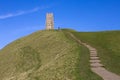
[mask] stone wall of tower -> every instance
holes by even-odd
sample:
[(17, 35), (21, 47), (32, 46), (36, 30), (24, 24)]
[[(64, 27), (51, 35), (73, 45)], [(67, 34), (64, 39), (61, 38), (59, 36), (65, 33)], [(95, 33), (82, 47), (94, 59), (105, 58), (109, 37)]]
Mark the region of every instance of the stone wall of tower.
[(53, 13), (47, 13), (46, 16), (46, 30), (49, 30), (54, 29), (54, 22)]

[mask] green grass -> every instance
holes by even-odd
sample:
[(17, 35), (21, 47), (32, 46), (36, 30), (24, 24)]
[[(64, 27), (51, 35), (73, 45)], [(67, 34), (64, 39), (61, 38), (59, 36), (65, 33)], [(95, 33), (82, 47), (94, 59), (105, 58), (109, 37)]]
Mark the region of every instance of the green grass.
[(113, 72), (119, 75), (120, 75), (120, 31), (109, 31), (105, 32), (71, 32), (82, 41), (87, 43), (91, 45), (96, 48), (97, 48), (98, 52), (99, 55), (101, 60), (102, 60), (102, 62), (105, 66), (106, 70), (107, 68), (108, 70)]
[[(0, 51), (0, 80), (70, 80), (79, 80), (79, 65), (80, 52), (80, 47), (78, 47), (77, 43), (71, 40), (65, 36), (63, 32), (59, 31), (39, 31), (30, 35), (17, 40), (11, 43), (1, 50)], [(85, 80), (83, 79), (81, 78), (81, 80)]]

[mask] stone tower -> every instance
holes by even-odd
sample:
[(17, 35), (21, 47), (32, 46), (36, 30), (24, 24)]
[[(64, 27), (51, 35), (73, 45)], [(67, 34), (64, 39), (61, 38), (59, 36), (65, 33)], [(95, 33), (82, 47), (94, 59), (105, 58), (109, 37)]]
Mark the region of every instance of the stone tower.
[(47, 13), (46, 16), (46, 30), (49, 30), (54, 29), (54, 22), (53, 13)]

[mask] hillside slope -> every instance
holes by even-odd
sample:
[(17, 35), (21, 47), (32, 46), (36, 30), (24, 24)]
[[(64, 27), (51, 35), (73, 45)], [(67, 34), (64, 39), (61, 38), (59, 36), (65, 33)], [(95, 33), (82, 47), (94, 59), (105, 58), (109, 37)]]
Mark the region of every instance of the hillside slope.
[(54, 31), (41, 31), (34, 33), (24, 38), (22, 38), (10, 44), (0, 51), (0, 80), (39, 80), (46, 80), (53, 79), (51, 80), (57, 79), (55, 80), (61, 79), (59, 80), (70, 79), (75, 79), (76, 78), (74, 74), (73, 73), (75, 72), (76, 62), (79, 56), (79, 52), (76, 52), (77, 47), (76, 43), (74, 43), (67, 39), (62, 32)]
[(73, 32), (74, 35), (84, 42), (85, 42), (93, 46), (93, 47), (97, 48), (98, 52), (103, 64), (104, 64), (106, 69), (108, 69), (108, 70), (113, 72), (119, 75), (120, 75), (120, 31), (109, 31), (105, 32)]
[(101, 78), (92, 72), (91, 71), (89, 67), (89, 54), (87, 48), (83, 47), (84, 46), (79, 46), (76, 42), (72, 40), (66, 35), (61, 31), (39, 31), (30, 35), (17, 40), (12, 43), (8, 45), (0, 51), (0, 80), (102, 80)]

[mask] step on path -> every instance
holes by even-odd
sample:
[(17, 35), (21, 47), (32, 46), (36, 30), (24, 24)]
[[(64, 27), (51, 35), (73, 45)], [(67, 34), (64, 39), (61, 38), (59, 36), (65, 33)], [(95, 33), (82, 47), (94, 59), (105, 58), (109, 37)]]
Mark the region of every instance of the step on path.
[(105, 69), (103, 64), (101, 64), (101, 61), (97, 53), (97, 50), (91, 46), (87, 44), (82, 42), (78, 39), (71, 33), (69, 33), (71, 37), (75, 40), (81, 45), (81, 44), (88, 48), (90, 52), (90, 62), (91, 70), (95, 73), (99, 75), (99, 76), (103, 78), (103, 80), (120, 80), (120, 76)]
[(98, 60), (90, 60), (90, 63), (100, 63), (102, 61)]

